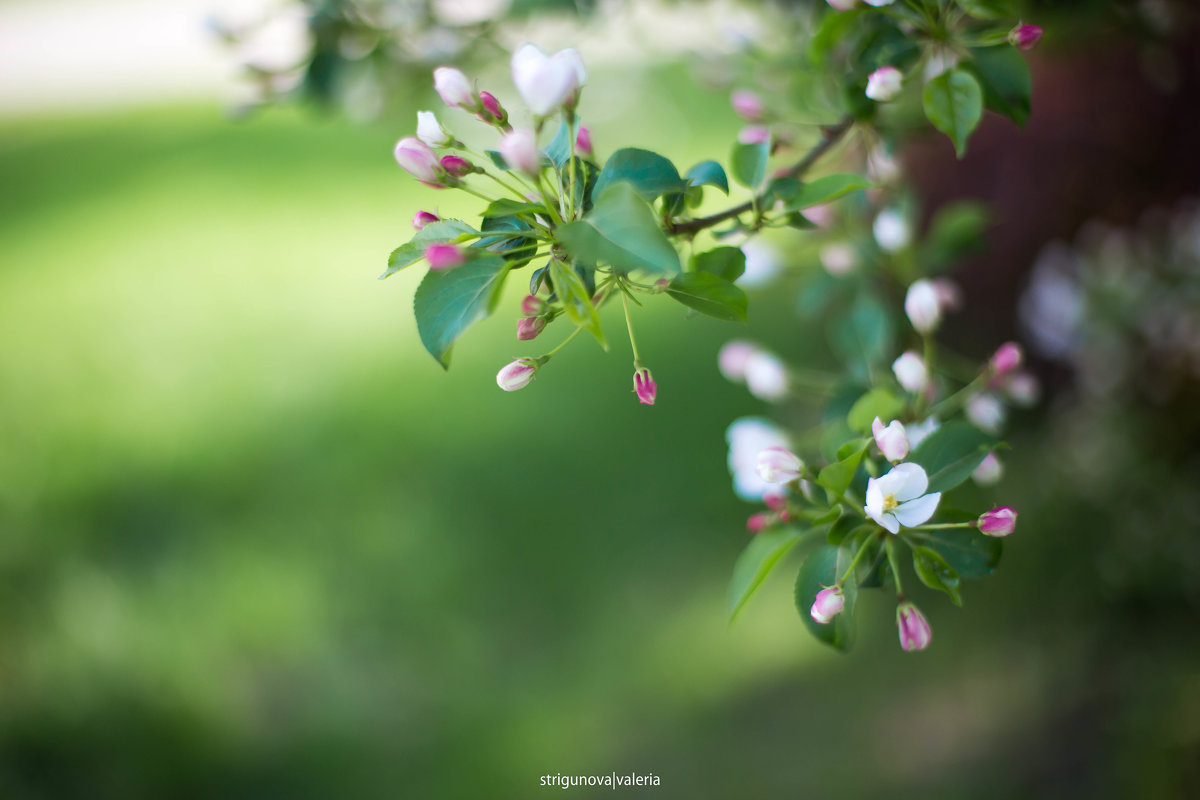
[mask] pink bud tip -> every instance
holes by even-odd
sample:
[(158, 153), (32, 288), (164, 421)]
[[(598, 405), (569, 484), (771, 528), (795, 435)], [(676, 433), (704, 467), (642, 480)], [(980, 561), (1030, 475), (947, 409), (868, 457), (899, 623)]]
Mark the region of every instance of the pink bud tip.
[(413, 219), (412, 226), (418, 231), (423, 229), (429, 224), (440, 221), (439, 217), (432, 213), (427, 211), (422, 210), (417, 212)]
[(502, 123), (507, 120), (507, 114), (495, 96), (490, 93), (482, 90), (479, 94), (479, 100), (484, 113), (479, 116), (483, 117), (485, 113), (491, 119), (483, 119), (487, 122), (495, 122)]
[(810, 614), (813, 620), (821, 624), (827, 624), (844, 609), (845, 598), (839, 585), (823, 589), (816, 594), (814, 602), (811, 607)]
[(765, 108), (760, 97), (752, 91), (740, 89), (733, 92), (731, 96), (731, 104), (735, 112), (744, 119), (750, 122), (760, 122), (764, 114)]
[(509, 392), (518, 390), (527, 386), (534, 379), (538, 366), (533, 359), (524, 358), (515, 360), (501, 369), (497, 375), (497, 382), (500, 388)]
[(747, 521), (747, 530), (751, 533), (756, 534), (761, 532), (771, 526), (775, 521), (775, 516), (767, 512), (759, 512), (750, 516)]
[(657, 385), (648, 369), (642, 368), (635, 371), (634, 378), (634, 389), (641, 404), (650, 405), (654, 405), (656, 399)]
[[(775, 491), (766, 491), (763, 496), (763, 500), (767, 507), (774, 512), (781, 513), (786, 511), (787, 501), (786, 494)], [(770, 487), (777, 490), (780, 487)]]
[(1022, 364), (1023, 356), (1021, 346), (1014, 342), (1007, 342), (999, 347), (991, 359), (990, 366), (994, 375), (1003, 376), (1017, 369)]
[(930, 644), (932, 636), (931, 628), (927, 620), (916, 606), (910, 602), (902, 602), (897, 609), (897, 622), (901, 646), (906, 651), (916, 651), (925, 649)]
[(1039, 26), (1026, 24), (1020, 24), (1012, 29), (1008, 35), (1008, 41), (1014, 46), (1021, 50), (1026, 51), (1033, 49), (1038, 43), (1042, 37), (1043, 33), (1043, 29)]
[(462, 265), (466, 259), (464, 254), (457, 246), (450, 244), (434, 244), (426, 248), (425, 255), (431, 269), (436, 270), (448, 270)]
[(767, 483), (786, 484), (800, 477), (804, 467), (801, 459), (795, 454), (783, 447), (767, 447), (758, 454), (756, 464), (756, 470), (759, 477)]
[(475, 170), (474, 165), (466, 159), (456, 155), (446, 155), (441, 158), (440, 163), (441, 167), (449, 174), (455, 177), (461, 177), (471, 173)]
[(521, 341), (526, 341), (534, 339), (540, 334), (545, 327), (546, 323), (545, 318), (539, 317), (524, 317), (517, 322), (517, 339)]
[(762, 144), (770, 141), (771, 137), (770, 130), (766, 126), (760, 125), (747, 125), (740, 130), (738, 134), (738, 141), (742, 144)]
[(997, 507), (980, 516), (977, 523), (980, 531), (986, 535), (996, 537), (1004, 537), (1014, 532), (1018, 514), (1016, 510), (1010, 507)]
[(522, 300), (521, 309), (523, 314), (528, 317), (538, 316), (546, 310), (546, 305), (545, 301), (535, 295), (528, 295)]
[(589, 129), (580, 125), (576, 139), (576, 148), (578, 153), (584, 156), (591, 157), (593, 154), (593, 147)]

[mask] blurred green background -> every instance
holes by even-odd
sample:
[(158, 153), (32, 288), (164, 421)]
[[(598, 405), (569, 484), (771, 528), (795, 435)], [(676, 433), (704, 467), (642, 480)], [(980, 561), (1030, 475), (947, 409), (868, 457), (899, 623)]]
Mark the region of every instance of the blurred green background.
[[(783, 566), (734, 626), (726, 625), (725, 586), (751, 510), (730, 492), (723, 434), (732, 418), (770, 411), (718, 377), (714, 357), (721, 343), (746, 331), (664, 307), (639, 313), (641, 345), (661, 388), (653, 409), (635, 403), (623, 344), (607, 355), (583, 339), (520, 394), (500, 393), (493, 374), (516, 354), (511, 311), (481, 324), (462, 341), (446, 374), (420, 349), (410, 311), (416, 272), (375, 281), (418, 207), (465, 214), (461, 199), (418, 187), (390, 161), (390, 146), (411, 128), (411, 108), (369, 125), (293, 108), (230, 122), (216, 105), (189, 103), (82, 113), (8, 113), (0, 128), (0, 592), (0, 797), (302, 797), (525, 798), (556, 791), (538, 786), (542, 774), (656, 773), (662, 782), (645, 797), (1188, 797), (1200, 792), (1200, 661), (1195, 380), (1166, 409), (1132, 393), (1090, 405), (1053, 369), (1044, 405), (1017, 418), (1007, 480), (973, 499), (1019, 507), (1022, 520), (996, 576), (967, 588), (965, 611), (920, 594), (936, 634), (929, 652), (901, 653), (888, 598), (865, 599), (857, 652), (843, 657), (809, 639), (790, 601), (792, 567)], [(738, 126), (723, 94), (699, 89), (683, 70), (664, 70), (639, 86), (638, 104), (594, 125), (599, 151), (627, 144), (661, 149), (682, 165), (725, 151)], [(824, 352), (823, 332), (797, 329), (787, 292), (754, 295), (752, 334), (798, 363)], [(594, 79), (601, 97), (648, 77), (613, 69)], [(974, 330), (982, 350), (1012, 330)], [(678, 136), (681, 119), (705, 120)]]

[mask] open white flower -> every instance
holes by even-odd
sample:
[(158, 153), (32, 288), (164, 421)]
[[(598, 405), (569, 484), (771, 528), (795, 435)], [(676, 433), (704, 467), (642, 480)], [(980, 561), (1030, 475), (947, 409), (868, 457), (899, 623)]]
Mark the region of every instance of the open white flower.
[(586, 80), (586, 74), (581, 57), (575, 49), (566, 49), (549, 56), (533, 44), (525, 44), (514, 53), (511, 64), (513, 81), (520, 95), (535, 116), (543, 117), (548, 115), (570, 101)]
[(925, 494), (929, 480), (923, 468), (915, 463), (901, 463), (879, 478), (871, 478), (868, 483), (864, 510), (868, 516), (891, 533), (896, 534), (901, 527), (913, 527), (927, 522), (934, 515), (942, 493)]

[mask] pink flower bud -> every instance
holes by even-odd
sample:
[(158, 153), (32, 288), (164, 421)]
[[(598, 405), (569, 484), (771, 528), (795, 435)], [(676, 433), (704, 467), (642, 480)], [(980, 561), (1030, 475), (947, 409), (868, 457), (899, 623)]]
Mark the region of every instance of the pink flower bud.
[(1036, 404), (1040, 396), (1041, 388), (1038, 379), (1031, 373), (1025, 370), (1008, 375), (1001, 388), (1015, 404), (1024, 407), (1029, 407)]
[(435, 89), (443, 101), (449, 106), (471, 110), (475, 108), (479, 103), (471, 82), (463, 72), (455, 68), (443, 66), (435, 69), (433, 74)]
[(580, 126), (577, 133), (576, 140), (576, 149), (579, 154), (586, 157), (591, 157), (593, 154), (593, 148), (589, 129), (583, 126)]
[(989, 453), (971, 474), (972, 481), (981, 486), (992, 486), (999, 482), (1003, 476), (1004, 469), (1003, 464), (994, 453)]
[(537, 174), (541, 168), (541, 156), (537, 146), (536, 135), (532, 130), (521, 128), (516, 128), (502, 136), (498, 146), (498, 150), (510, 168), (533, 175)]
[(546, 309), (547, 305), (545, 301), (535, 295), (528, 295), (522, 300), (521, 307), (522, 313), (528, 317), (533, 317), (542, 314)]
[(475, 171), (474, 165), (466, 159), (456, 155), (446, 155), (441, 158), (440, 163), (441, 167), (450, 175), (454, 177), (461, 177), (470, 174)]
[(1018, 514), (1012, 507), (997, 507), (981, 515), (978, 520), (979, 531), (986, 535), (994, 537), (1004, 537), (1014, 532)]
[(640, 403), (647, 405), (654, 405), (656, 398), (657, 386), (650, 371), (644, 368), (639, 368), (635, 372), (633, 380), (634, 384), (634, 389)]
[(733, 340), (724, 345), (718, 353), (718, 366), (721, 373), (726, 379), (732, 382), (740, 382), (745, 381), (746, 365), (751, 356), (759, 350), (753, 343), (743, 340)]
[(426, 248), (424, 255), (432, 270), (448, 270), (462, 265), (466, 261), (465, 254), (454, 244), (433, 244)]
[(424, 210), (417, 212), (413, 219), (412, 225), (417, 231), (421, 230), (427, 225), (431, 223), (440, 221), (439, 217), (432, 213)]
[(887, 102), (896, 98), (900, 93), (902, 87), (903, 75), (897, 68), (890, 66), (885, 66), (876, 70), (869, 76), (865, 93), (867, 97), (878, 102)]
[(483, 121), (491, 123), (503, 124), (507, 122), (508, 116), (506, 111), (495, 96), (490, 93), (482, 90), (479, 94), (479, 102), (482, 110), (479, 116)]
[(1014, 342), (1007, 342), (999, 347), (990, 360), (990, 369), (995, 376), (1002, 376), (1017, 369), (1021, 365), (1023, 356), (1021, 346)]
[(1043, 34), (1043, 30), (1040, 26), (1025, 24), (1019, 24), (1010, 31), (1008, 35), (1008, 40), (1010, 44), (1021, 50), (1026, 51), (1033, 49), (1041, 39)]
[(928, 334), (935, 330), (940, 324), (942, 309), (937, 290), (930, 280), (920, 279), (911, 284), (906, 294), (904, 305), (905, 311), (915, 329), (922, 334)]
[(970, 422), (982, 431), (993, 434), (999, 434), (1004, 424), (1006, 416), (1006, 411), (1004, 406), (996, 396), (986, 392), (972, 395), (967, 401), (964, 410), (965, 415)]
[(755, 93), (748, 90), (740, 89), (734, 91), (731, 96), (731, 104), (735, 112), (744, 119), (750, 122), (759, 122), (763, 117), (765, 107), (760, 97)]
[(401, 167), (419, 180), (431, 184), (437, 183), (445, 177), (437, 156), (429, 146), (415, 137), (406, 137), (398, 142), (394, 149), (394, 158)]
[(885, 209), (878, 214), (873, 224), (873, 235), (880, 248), (889, 253), (894, 253), (905, 248), (912, 242), (912, 228), (902, 213), (894, 209)]
[(833, 618), (841, 613), (844, 609), (845, 599), (840, 586), (835, 586), (823, 589), (817, 593), (810, 610), (810, 615), (813, 620), (821, 624), (829, 624)]
[(893, 371), (897, 380), (906, 391), (917, 394), (925, 390), (928, 383), (928, 375), (926, 366), (920, 355), (913, 351), (906, 351), (892, 365)]
[(768, 512), (759, 512), (750, 516), (747, 520), (747, 530), (751, 533), (756, 534), (761, 532), (775, 523), (777, 519), (774, 515)]
[(535, 339), (542, 331), (546, 327), (546, 322), (545, 318), (539, 317), (524, 317), (517, 322), (517, 339), (521, 341), (526, 341)]
[(883, 456), (893, 463), (902, 461), (908, 455), (910, 444), (903, 425), (899, 420), (894, 420), (885, 427), (880, 417), (876, 416), (872, 424), (872, 429), (875, 442)]
[(539, 365), (533, 359), (524, 358), (513, 361), (501, 369), (497, 375), (497, 382), (500, 388), (510, 392), (525, 388), (534, 378)]
[(786, 491), (777, 486), (772, 486), (765, 491), (763, 497), (763, 501), (770, 510), (778, 513), (786, 511), (787, 503), (787, 496)]
[(803, 463), (801, 459), (789, 450), (781, 447), (768, 447), (760, 452), (757, 457), (756, 470), (760, 478), (769, 483), (783, 484), (799, 478), (803, 469)]
[(770, 131), (768, 127), (761, 125), (746, 125), (738, 133), (738, 141), (742, 144), (762, 144), (770, 141), (771, 137)]
[(897, 622), (901, 646), (906, 651), (924, 650), (930, 644), (932, 636), (931, 628), (927, 620), (914, 604), (906, 601), (901, 603), (897, 609)]

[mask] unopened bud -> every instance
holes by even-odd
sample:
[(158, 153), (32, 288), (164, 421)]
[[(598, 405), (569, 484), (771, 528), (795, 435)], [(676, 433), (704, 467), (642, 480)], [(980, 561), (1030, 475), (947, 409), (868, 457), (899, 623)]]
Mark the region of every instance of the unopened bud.
[(906, 294), (904, 305), (905, 311), (915, 330), (922, 334), (928, 334), (936, 330), (941, 320), (942, 309), (940, 304), (937, 289), (930, 280), (920, 279), (911, 284)]
[(894, 463), (902, 461), (908, 455), (910, 447), (908, 438), (903, 425), (900, 421), (894, 420), (885, 427), (880, 417), (876, 416), (872, 424), (873, 438), (880, 451), (886, 459)]
[(444, 129), (432, 111), (417, 111), (417, 137), (430, 147), (445, 147), (453, 141), (453, 137)]
[(1026, 51), (1033, 49), (1041, 39), (1043, 34), (1043, 30), (1040, 26), (1025, 24), (1019, 24), (1010, 31), (1008, 35), (1008, 40), (1010, 44), (1021, 50)]
[(820, 590), (817, 594), (810, 610), (810, 615), (813, 620), (821, 624), (828, 624), (844, 610), (845, 598), (839, 585)]
[(896, 98), (900, 93), (902, 87), (903, 75), (897, 68), (890, 66), (885, 66), (876, 70), (869, 76), (865, 93), (868, 98), (878, 102), (887, 102)]
[(464, 253), (454, 244), (433, 244), (426, 248), (424, 255), (432, 270), (448, 270), (462, 265), (466, 260)]
[(759, 512), (750, 516), (747, 520), (747, 529), (750, 533), (757, 534), (776, 523), (778, 517), (768, 512)]
[(412, 226), (418, 231), (423, 229), (427, 225), (441, 220), (433, 213), (423, 210), (417, 212), (413, 219)]
[(803, 470), (803, 461), (796, 455), (783, 447), (768, 447), (760, 452), (757, 457), (756, 470), (760, 478), (769, 483), (783, 484), (799, 478)]
[(995, 376), (1003, 376), (1015, 370), (1021, 365), (1023, 353), (1020, 345), (1014, 342), (1007, 342), (999, 347), (990, 360), (990, 369)]
[(734, 91), (731, 96), (731, 104), (735, 112), (744, 119), (750, 122), (758, 122), (762, 120), (765, 108), (761, 98), (755, 93), (748, 90), (740, 89)]
[(591, 157), (593, 154), (593, 147), (589, 129), (580, 125), (576, 137), (576, 147), (577, 153), (585, 157)]
[(1006, 418), (1006, 411), (1004, 406), (998, 398), (986, 391), (972, 396), (967, 400), (964, 410), (965, 415), (970, 422), (981, 430), (993, 434), (998, 434), (1003, 426)]
[(536, 135), (531, 129), (517, 128), (504, 134), (501, 138), (497, 149), (510, 168), (535, 176), (541, 170), (541, 156), (537, 146)]
[(749, 393), (762, 400), (771, 401), (780, 400), (788, 394), (788, 378), (785, 365), (774, 355), (764, 350), (757, 350), (746, 360), (745, 371), (745, 379)]
[(483, 121), (500, 125), (506, 124), (508, 119), (508, 115), (506, 111), (495, 96), (490, 93), (482, 90), (479, 94), (479, 100), (482, 110), (479, 115)]
[(523, 315), (530, 317), (538, 316), (546, 310), (547, 306), (546, 302), (537, 296), (532, 294), (527, 296), (522, 300), (521, 307)]
[(440, 163), (441, 167), (450, 175), (457, 178), (470, 174), (476, 171), (475, 166), (469, 161), (461, 156), (453, 155), (446, 155), (441, 158)]
[(401, 167), (419, 180), (428, 184), (436, 184), (444, 178), (444, 171), (441, 167), (437, 156), (430, 147), (419, 139), (414, 137), (407, 137), (400, 140), (394, 148), (394, 158)]
[(433, 74), (435, 89), (444, 102), (449, 106), (470, 110), (475, 108), (479, 102), (471, 82), (463, 72), (455, 68), (443, 66), (435, 69)]
[(992, 486), (999, 482), (1003, 476), (1004, 471), (1003, 462), (993, 453), (989, 453), (971, 473), (972, 481), (981, 486)]
[(1014, 532), (1018, 514), (1015, 509), (1008, 507), (997, 507), (981, 515), (978, 520), (978, 527), (981, 533), (994, 537), (1004, 537)]
[(906, 351), (893, 363), (892, 368), (897, 380), (906, 391), (916, 394), (924, 391), (928, 383), (928, 374), (926, 366), (920, 355), (913, 351)]
[(897, 609), (897, 622), (901, 646), (906, 651), (917, 651), (925, 649), (930, 644), (932, 636), (931, 628), (925, 617), (912, 602), (901, 602)]
[(538, 366), (537, 362), (530, 358), (516, 359), (501, 369), (497, 375), (497, 382), (500, 388), (510, 392), (524, 388), (534, 379)]
[(643, 367), (636, 370), (633, 377), (634, 389), (640, 403), (647, 405), (654, 405), (656, 399), (657, 385), (652, 376), (651, 372), (647, 369)]
[(526, 341), (535, 339), (542, 331), (546, 325), (546, 320), (542, 317), (524, 317), (517, 322), (517, 339), (521, 341)]
[(746, 125), (738, 133), (738, 142), (742, 144), (762, 144), (770, 141), (771, 137), (770, 129), (762, 125)]

